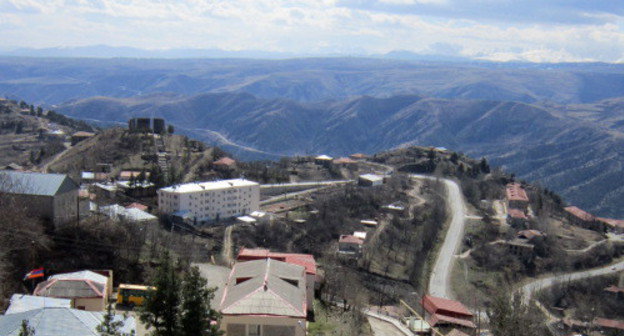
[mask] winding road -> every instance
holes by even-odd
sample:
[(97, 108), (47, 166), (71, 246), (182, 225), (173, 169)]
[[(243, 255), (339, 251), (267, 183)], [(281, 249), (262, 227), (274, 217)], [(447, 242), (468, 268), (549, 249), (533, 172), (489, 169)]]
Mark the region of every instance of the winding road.
[(438, 179), (446, 185), (448, 208), (450, 211), (451, 219), (446, 236), (437, 256), (430, 278), (429, 285), (429, 294), (435, 296), (449, 299), (453, 298), (450, 282), (450, 278), (455, 255), (460, 248), (464, 232), (466, 213), (463, 196), (459, 185), (454, 181), (447, 179), (421, 175), (410, 175), (414, 178), (434, 180)]
[(519, 288), (521, 292), (524, 304), (529, 303), (533, 293), (552, 286), (558, 284), (570, 281), (574, 281), (605, 275), (611, 274), (624, 271), (624, 259), (616, 263), (598, 268), (563, 274), (537, 279)]

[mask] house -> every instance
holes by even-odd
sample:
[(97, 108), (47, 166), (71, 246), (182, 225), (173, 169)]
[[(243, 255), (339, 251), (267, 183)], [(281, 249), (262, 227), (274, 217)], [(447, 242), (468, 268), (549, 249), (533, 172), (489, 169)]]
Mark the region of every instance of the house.
[(362, 220), (361, 219), (360, 224), (369, 227), (376, 227), (378, 226), (378, 222), (374, 220)]
[(367, 155), (360, 153), (357, 153), (349, 155), (349, 159), (350, 158), (353, 160), (362, 161), (360, 160), (365, 160), (369, 157)]
[[(19, 336), (23, 320), (27, 322), (35, 330), (36, 336), (57, 336), (61, 335), (74, 336), (96, 336), (101, 334), (96, 330), (104, 319), (105, 313), (79, 310), (63, 307), (47, 307), (11, 314), (0, 316), (0, 335), (7, 336)], [(129, 334), (136, 330), (136, 323), (133, 317), (118, 315), (114, 315), (113, 322), (121, 322), (120, 331)]]
[(158, 221), (158, 217), (137, 208), (129, 208), (121, 206), (117, 204), (112, 205), (104, 206), (99, 207), (99, 212), (114, 220), (121, 221), (125, 221), (139, 223), (154, 223)]
[(506, 196), (508, 203), (508, 207), (518, 209), (525, 211), (528, 209), (529, 199), (525, 190), (519, 183), (508, 183), (506, 186)]
[(461, 302), (438, 297), (434, 297), (426, 294), (422, 299), (421, 303), (424, 309), (428, 312), (429, 316), (428, 322), (433, 327), (460, 327), (472, 329), (476, 328), (476, 326), (472, 321), (473, 315)]
[(26, 172), (8, 171), (0, 171), (0, 193), (4, 193), (9, 194), (15, 197), (16, 201), (20, 202), (27, 207), (29, 214), (52, 221), (57, 226), (61, 225), (76, 219), (79, 209), (78, 197), (79, 189), (79, 185), (66, 175), (62, 174), (50, 174)]
[(71, 139), (71, 145), (73, 146), (82, 141), (93, 137), (95, 136), (95, 133), (82, 131), (79, 131), (72, 134)]
[(341, 235), (339, 239), (339, 245), (338, 252), (344, 254), (351, 254), (358, 255), (361, 253), (362, 247), (364, 243), (364, 239), (357, 237), (353, 235)]
[(335, 159), (331, 162), (335, 165), (338, 166), (347, 166), (352, 165), (357, 163), (358, 162), (347, 157), (340, 157), (342, 158)]
[(263, 259), (236, 263), (233, 268), (226, 283), (219, 309), (222, 315), (221, 328), (229, 336), (275, 336), (279, 335), (306, 336), (307, 307), (305, 270), (303, 266), (295, 265), (271, 259)]
[(529, 260), (533, 258), (534, 250), (534, 245), (529, 243), (524, 239), (519, 239), (517, 238), (512, 240), (503, 242), (506, 247), (509, 253), (517, 256), (524, 260)]
[(331, 156), (325, 155), (320, 155), (314, 158), (314, 160), (315, 164), (327, 167), (332, 163), (333, 159)]
[(383, 184), (384, 182), (384, 177), (379, 175), (373, 174), (363, 174), (358, 177), (358, 185), (363, 186), (378, 186)]
[(363, 231), (354, 231), (353, 236), (359, 238), (363, 240), (365, 240), (367, 235), (367, 232)]
[(134, 198), (146, 197), (150, 197), (156, 195), (156, 189), (157, 191), (156, 185), (148, 181), (143, 181), (131, 183), (130, 181), (117, 181), (116, 184), (119, 190), (123, 191), (127, 195)]
[(95, 311), (101, 311), (105, 310), (108, 303), (108, 299), (112, 294), (112, 281), (111, 276), (107, 276), (91, 271), (81, 271), (69, 273), (57, 274), (38, 284), (35, 289), (33, 294), (36, 296), (70, 299), (72, 300), (72, 307), (80, 310)]
[(192, 219), (201, 222), (231, 218), (245, 215), (259, 210), (260, 187), (258, 183), (243, 179), (232, 179), (210, 182), (197, 182), (171, 186), (157, 190), (159, 210), (163, 213)]
[(58, 307), (71, 308), (71, 299), (49, 298), (43, 297), (24, 294), (13, 294), (10, 299), (9, 306), (4, 314), (14, 314), (37, 309), (45, 308)]
[(528, 241), (531, 241), (536, 238), (543, 237), (546, 235), (542, 232), (538, 230), (530, 229), (532, 230), (522, 230), (516, 233), (517, 238), (524, 239)]
[(255, 249), (243, 248), (238, 252), (237, 261), (242, 261), (263, 260), (268, 258), (295, 265), (303, 266), (305, 268), (306, 278), (306, 291), (308, 307), (311, 311), (314, 297), (314, 290), (320, 288), (321, 279), (317, 271), (317, 267), (315, 259), (313, 255), (309, 254), (284, 253), (276, 252), (271, 252), (266, 249), (257, 248)]
[(519, 209), (514, 208), (510, 208), (508, 209), (507, 218), (507, 223), (512, 226), (515, 227), (524, 227), (528, 220), (528, 216), (525, 213), (525, 212)]
[(138, 178), (141, 174), (142, 172), (145, 179), (149, 179), (150, 175), (150, 172), (146, 172), (127, 170), (125, 170), (120, 172), (118, 176), (118, 180), (123, 181), (129, 181), (129, 180)]
[(617, 332), (621, 333), (624, 332), (624, 321), (620, 320), (616, 320), (601, 318), (598, 318), (594, 319), (593, 324), (598, 327), (604, 331), (610, 331)]
[(224, 157), (214, 162), (213, 163), (214, 166), (216, 170), (225, 171), (232, 170), (236, 168), (236, 161), (228, 157)]
[(604, 231), (607, 225), (603, 222), (599, 221), (597, 217), (575, 206), (569, 206), (564, 208), (566, 217), (572, 224), (576, 225), (593, 230), (600, 231)]
[(613, 219), (609, 218), (598, 217), (597, 220), (605, 224), (607, 228), (611, 231), (618, 233), (624, 233), (624, 220)]
[(133, 202), (125, 207), (127, 209), (135, 208), (136, 209), (143, 211), (148, 211), (149, 209), (149, 207), (148, 206), (137, 202)]

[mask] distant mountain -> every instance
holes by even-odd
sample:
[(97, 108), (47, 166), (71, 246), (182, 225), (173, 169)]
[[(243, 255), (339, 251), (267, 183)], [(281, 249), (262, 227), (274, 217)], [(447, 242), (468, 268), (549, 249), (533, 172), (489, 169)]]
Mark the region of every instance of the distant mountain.
[[(591, 103), (610, 98), (624, 96), (624, 65), (604, 64), (553, 64), (462, 62), (440, 62), (405, 60), (350, 58), (310, 58), (279, 60), (221, 59), (156, 59), (30, 58), (10, 57), (0, 59), (0, 95), (31, 101), (36, 104), (54, 105), (96, 96), (121, 98), (167, 92), (185, 96), (207, 93), (244, 92), (263, 98), (283, 98), (301, 102), (340, 100), (365, 95), (376, 97), (389, 97), (401, 94), (414, 94), (442, 98), (505, 100), (529, 103), (548, 101), (565, 104), (578, 103)], [(129, 49), (128, 56), (135, 50)]]
[(242, 155), (253, 153), (267, 156), (326, 153), (332, 155), (341, 155), (357, 152), (373, 153), (401, 146), (416, 145), (443, 146), (475, 156), (487, 156), (493, 164), (503, 166), (520, 177), (540, 182), (558, 191), (571, 202), (603, 216), (624, 217), (624, 168), (624, 99), (613, 99), (590, 104), (564, 105), (544, 104), (540, 106), (517, 102), (504, 102), (492, 100), (468, 100), (429, 98), (417, 95), (401, 95), (384, 98), (362, 97), (318, 103), (301, 103), (290, 100), (259, 98), (247, 93), (211, 93), (188, 97), (156, 95), (123, 99), (93, 98), (74, 102), (61, 107), (60, 111), (76, 118), (124, 122), (132, 116), (151, 115), (163, 117), (186, 133), (211, 143), (228, 145)]

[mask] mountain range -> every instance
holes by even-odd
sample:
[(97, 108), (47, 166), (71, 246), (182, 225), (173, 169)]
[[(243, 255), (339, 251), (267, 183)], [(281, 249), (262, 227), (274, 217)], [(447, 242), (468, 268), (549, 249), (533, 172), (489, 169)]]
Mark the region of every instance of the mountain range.
[(603, 216), (624, 217), (624, 180), (624, 99), (612, 99), (589, 104), (530, 104), (519, 102), (433, 98), (416, 95), (400, 95), (384, 98), (360, 97), (336, 101), (305, 103), (284, 99), (259, 98), (247, 93), (210, 93), (187, 97), (166, 95), (126, 98), (91, 98), (67, 104), (60, 108), (61, 112), (79, 119), (122, 122), (134, 116), (156, 116), (165, 118), (183, 132), (210, 143), (221, 145), (241, 156), (275, 158), (281, 155), (315, 154), (322, 153), (338, 156), (358, 152), (373, 153), (392, 148), (413, 145), (425, 145), (445, 147), (478, 157), (487, 156), (492, 164), (501, 166), (523, 178), (541, 183), (559, 192), (572, 203)]
[(230, 59), (72, 58), (0, 57), (0, 96), (26, 100), (83, 119), (103, 124), (125, 123), (132, 116), (163, 116), (181, 132), (224, 147), (243, 158), (277, 158), (281, 155), (318, 154), (342, 155), (357, 152), (372, 153), (410, 144), (441, 146), (479, 157), (486, 156), (494, 165), (501, 165), (522, 178), (537, 181), (559, 192), (571, 202), (603, 216), (624, 216), (622, 159), (624, 123), (624, 65), (597, 63), (544, 64), (520, 63), (412, 61), (409, 54), (398, 52), (392, 57), (406, 60), (371, 58)]

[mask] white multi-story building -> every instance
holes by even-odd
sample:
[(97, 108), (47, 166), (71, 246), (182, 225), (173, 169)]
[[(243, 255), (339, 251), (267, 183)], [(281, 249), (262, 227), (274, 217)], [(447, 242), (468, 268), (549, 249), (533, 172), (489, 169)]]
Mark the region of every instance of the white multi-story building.
[(159, 210), (164, 213), (172, 214), (201, 222), (240, 216), (259, 210), (259, 193), (260, 187), (258, 183), (242, 179), (232, 179), (211, 182), (191, 183), (171, 186), (158, 190), (158, 196)]

